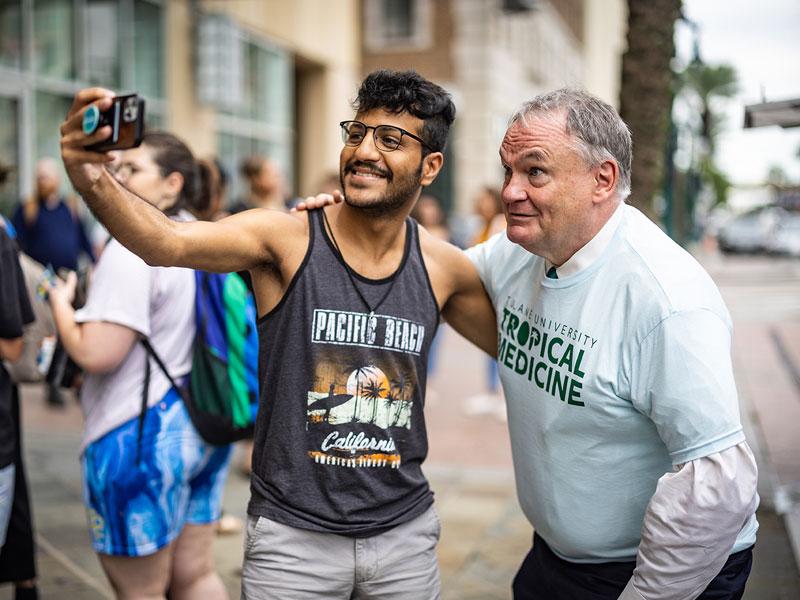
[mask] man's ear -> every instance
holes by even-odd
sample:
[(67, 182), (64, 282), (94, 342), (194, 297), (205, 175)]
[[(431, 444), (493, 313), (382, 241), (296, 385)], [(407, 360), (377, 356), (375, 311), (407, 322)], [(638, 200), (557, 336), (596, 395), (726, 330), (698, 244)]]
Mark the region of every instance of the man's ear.
[(593, 201), (599, 203), (604, 201), (615, 193), (619, 180), (619, 167), (615, 160), (606, 160), (593, 169), (594, 178)]
[(421, 183), (422, 186), (428, 186), (433, 182), (443, 166), (444, 158), (443, 154), (440, 152), (431, 152), (423, 159)]

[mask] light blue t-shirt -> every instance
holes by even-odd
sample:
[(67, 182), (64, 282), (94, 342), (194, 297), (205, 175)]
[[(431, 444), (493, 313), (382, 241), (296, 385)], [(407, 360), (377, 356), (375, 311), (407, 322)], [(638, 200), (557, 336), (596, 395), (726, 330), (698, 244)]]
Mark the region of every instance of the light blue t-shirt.
[[(699, 264), (637, 210), (625, 205), (615, 233), (598, 259), (576, 274), (558, 279), (545, 278), (545, 261), (508, 240), (504, 232), (468, 252), (496, 308), (499, 333), (499, 369), (508, 405), (508, 419), (519, 500), (527, 518), (558, 555), (575, 563), (635, 560), (644, 514), (659, 478), (680, 464), (721, 451), (744, 441), (730, 356), (731, 318), (715, 285)], [(754, 514), (740, 533), (732, 553), (754, 544), (757, 525)]]

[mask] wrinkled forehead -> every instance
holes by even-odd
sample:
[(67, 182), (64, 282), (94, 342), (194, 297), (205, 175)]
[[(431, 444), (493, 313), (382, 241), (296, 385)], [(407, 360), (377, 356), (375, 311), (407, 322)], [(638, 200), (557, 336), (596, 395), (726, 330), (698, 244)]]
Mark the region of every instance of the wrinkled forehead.
[(576, 138), (567, 132), (565, 111), (552, 111), (550, 112), (534, 112), (523, 115), (509, 125), (500, 147), (500, 155), (503, 160), (512, 160), (521, 156), (532, 156), (538, 159), (545, 159), (569, 150), (575, 150), (577, 143)]

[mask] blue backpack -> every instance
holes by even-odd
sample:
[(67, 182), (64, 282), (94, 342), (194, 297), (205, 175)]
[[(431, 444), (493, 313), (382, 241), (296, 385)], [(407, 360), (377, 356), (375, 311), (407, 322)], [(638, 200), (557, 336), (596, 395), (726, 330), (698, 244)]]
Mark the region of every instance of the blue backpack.
[[(180, 388), (168, 373), (163, 362), (146, 339), (141, 342), (182, 396), (194, 426), (206, 442), (215, 445), (223, 445), (252, 436), (258, 405), (258, 340), (254, 299), (241, 277), (235, 273), (220, 274), (195, 270), (196, 290), (195, 302), (196, 324), (192, 368), (189, 378), (188, 390)], [(148, 401), (145, 396), (140, 417), (142, 424)], [(145, 375), (148, 380), (149, 364)]]

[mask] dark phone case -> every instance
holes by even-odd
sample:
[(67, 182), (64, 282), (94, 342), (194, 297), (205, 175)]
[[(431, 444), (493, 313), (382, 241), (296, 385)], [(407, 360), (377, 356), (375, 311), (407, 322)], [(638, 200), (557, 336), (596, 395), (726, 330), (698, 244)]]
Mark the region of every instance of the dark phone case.
[[(87, 146), (87, 150), (102, 152), (113, 150), (127, 149), (136, 147), (141, 144), (144, 132), (145, 100), (134, 94), (115, 97), (111, 107), (107, 110), (101, 113), (98, 129), (106, 125), (112, 125), (112, 134), (107, 140)], [(126, 120), (123, 107), (130, 97), (136, 100), (136, 119)]]

